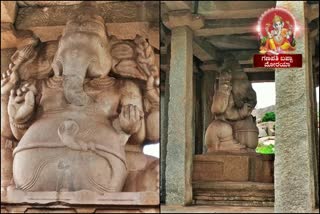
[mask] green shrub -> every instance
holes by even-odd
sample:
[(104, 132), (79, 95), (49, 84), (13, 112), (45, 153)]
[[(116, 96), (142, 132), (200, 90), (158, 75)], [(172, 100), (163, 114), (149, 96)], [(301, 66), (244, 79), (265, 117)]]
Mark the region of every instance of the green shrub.
[(259, 146), (256, 148), (256, 152), (262, 154), (274, 154), (274, 145), (272, 144), (268, 145), (263, 145)]
[(276, 117), (274, 112), (269, 112), (265, 113), (265, 114), (262, 119), (262, 122), (275, 121)]

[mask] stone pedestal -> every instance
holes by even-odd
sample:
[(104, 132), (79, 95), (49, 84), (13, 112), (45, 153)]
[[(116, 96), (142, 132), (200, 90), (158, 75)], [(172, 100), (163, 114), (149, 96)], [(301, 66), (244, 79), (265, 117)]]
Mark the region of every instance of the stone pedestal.
[(170, 93), (168, 108), (168, 133), (166, 167), (166, 204), (190, 204), (192, 201), (192, 187), (191, 183), (192, 161), (192, 157), (193, 153), (192, 148), (192, 133), (193, 97), (192, 75), (193, 75), (192, 67), (193, 62), (192, 45), (192, 31), (187, 26), (172, 28), (171, 54), (171, 58), (169, 82), (169, 95)]
[(25, 192), (17, 190), (8, 190), (7, 195), (1, 199), (1, 213), (11, 212), (18, 213), (54, 213), (58, 212), (69, 213), (113, 213), (117, 212), (134, 213), (140, 212), (145, 213), (154, 213), (159, 212), (159, 195), (155, 192), (126, 192), (112, 193), (98, 194), (94, 192), (84, 190), (80, 191), (72, 192)]
[(254, 182), (273, 183), (273, 169), (274, 155), (266, 155), (258, 154), (254, 152), (224, 152), (221, 151), (217, 152), (209, 153), (201, 155), (196, 155), (194, 158), (193, 169), (193, 182), (199, 182), (208, 181), (212, 182), (217, 181), (245, 182)]
[(194, 159), (193, 182), (193, 195), (194, 203), (198, 205), (211, 205), (246, 206), (273, 206), (274, 198), (273, 171), (273, 167), (274, 155), (263, 155), (252, 152), (223, 152), (219, 152), (209, 153), (201, 155), (196, 155)]

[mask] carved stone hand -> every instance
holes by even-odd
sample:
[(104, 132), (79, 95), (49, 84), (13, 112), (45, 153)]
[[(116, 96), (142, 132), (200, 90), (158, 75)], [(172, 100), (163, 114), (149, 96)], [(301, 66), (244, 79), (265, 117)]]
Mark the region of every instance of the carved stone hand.
[(140, 111), (137, 106), (129, 104), (122, 107), (121, 112), (119, 116), (119, 120), (120, 126), (123, 131), (128, 134), (132, 134), (137, 132), (140, 129), (141, 125), (141, 120), (143, 117), (144, 116), (143, 112)]
[(230, 73), (226, 72), (222, 72), (220, 76), (219, 82), (219, 86), (218, 91), (224, 94), (230, 95), (228, 94), (230, 94), (232, 89), (231, 82), (231, 78), (232, 78)]
[(34, 87), (29, 84), (26, 84), (20, 88), (16, 90), (12, 89), (10, 94), (8, 106), (8, 113), (11, 120), (18, 123), (23, 123), (27, 121), (32, 115), (35, 105), (35, 96), (36, 92)]
[(14, 64), (10, 64), (8, 70), (2, 74), (1, 81), (1, 95), (9, 95), (10, 91), (16, 86), (19, 80), (19, 75), (18, 77), (17, 71), (15, 71), (11, 69), (13, 65)]

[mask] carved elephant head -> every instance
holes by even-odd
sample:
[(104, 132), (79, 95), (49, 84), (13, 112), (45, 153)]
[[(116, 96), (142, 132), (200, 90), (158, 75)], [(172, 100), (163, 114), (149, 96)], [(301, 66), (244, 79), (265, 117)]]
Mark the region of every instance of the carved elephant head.
[(81, 13), (81, 14), (72, 19), (67, 23), (59, 43), (58, 49), (54, 58), (52, 65), (52, 67), (56, 76), (63, 76), (64, 80), (64, 85), (63, 83), (65, 97), (69, 103), (80, 106), (85, 105), (89, 102), (90, 98), (84, 91), (83, 86), (85, 78), (94, 78), (106, 76), (109, 72), (111, 68), (112, 60), (108, 46), (108, 40), (103, 18), (92, 14)]

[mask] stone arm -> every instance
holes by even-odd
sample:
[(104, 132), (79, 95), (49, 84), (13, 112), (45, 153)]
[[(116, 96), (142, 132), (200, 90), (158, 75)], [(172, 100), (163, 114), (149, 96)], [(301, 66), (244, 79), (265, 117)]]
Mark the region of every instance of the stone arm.
[(7, 139), (13, 140), (15, 139), (11, 129), (9, 120), (8, 109), (9, 96), (7, 95), (2, 95), (1, 98), (1, 137), (3, 137)]
[(154, 78), (153, 76), (149, 76), (148, 80), (147, 81), (145, 93), (144, 98), (145, 120), (146, 126), (146, 139), (153, 142), (158, 142), (160, 138), (160, 110), (159, 106), (160, 102), (160, 95), (157, 82)]
[(231, 94), (232, 87), (230, 82), (231, 78), (231, 76), (230, 74), (226, 72), (222, 72), (220, 76), (219, 82), (218, 89), (214, 95), (212, 104), (211, 109), (212, 114), (219, 115), (223, 114), (226, 110), (228, 106), (230, 94)]
[(229, 99), (228, 107), (227, 108), (224, 117), (225, 115), (225, 119), (233, 121), (241, 120), (244, 119), (250, 115), (253, 109), (253, 107), (248, 103), (244, 103), (244, 105), (240, 108), (235, 107), (234, 102), (233, 95), (231, 95)]
[(18, 86), (19, 81), (19, 77), (17, 71), (17, 67), (15, 66), (11, 63), (8, 70), (1, 75), (1, 136), (11, 140), (15, 139), (11, 129), (10, 124), (8, 112), (8, 107), (10, 91)]
[[(22, 116), (21, 112), (25, 111), (26, 112), (24, 99), (29, 90), (30, 85), (25, 85), (20, 82), (24, 79), (24, 76), (19, 76), (23, 73), (27, 73), (20, 71), (24, 64), (30, 64), (34, 59), (36, 55), (36, 51), (35, 48), (39, 41), (40, 40), (35, 40), (30, 44), (22, 47), (17, 50), (11, 58), (12, 63), (10, 63), (9, 68), (6, 72), (2, 73), (1, 78), (1, 136), (13, 140), (14, 138), (19, 139), (21, 138), (21, 133), (15, 125), (20, 126), (15, 123), (15, 116)], [(17, 109), (19, 105), (22, 106), (21, 111)], [(34, 91), (29, 93), (35, 93), (35, 89), (31, 89)], [(28, 95), (27, 97), (33, 97)], [(16, 115), (14, 114), (19, 113)]]
[(212, 114), (217, 114), (215, 115), (223, 114), (226, 110), (228, 105), (230, 94), (230, 93), (218, 90), (214, 95), (212, 104), (211, 109)]
[[(252, 107), (252, 111), (254, 109), (257, 103), (257, 100), (256, 93), (252, 87), (250, 83), (249, 89), (248, 87), (247, 98), (246, 103), (250, 104), (250, 106)], [(250, 113), (251, 115), (251, 112)]]
[(120, 113), (118, 117), (113, 121), (113, 125), (115, 129), (122, 133), (124, 137), (129, 138), (129, 143), (138, 144), (142, 142), (145, 138), (145, 125), (143, 107), (142, 101), (142, 97), (140, 89), (134, 82), (130, 81), (124, 81), (121, 83), (120, 96)]

